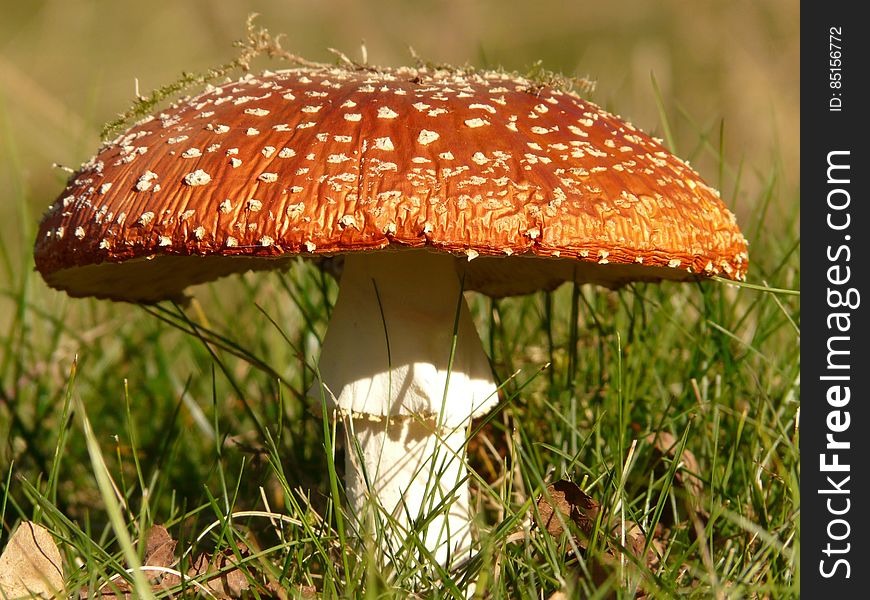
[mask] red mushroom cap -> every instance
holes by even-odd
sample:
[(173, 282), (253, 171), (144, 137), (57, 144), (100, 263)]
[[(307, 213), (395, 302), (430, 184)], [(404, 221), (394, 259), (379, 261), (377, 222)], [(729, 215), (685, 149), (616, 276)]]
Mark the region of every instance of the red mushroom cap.
[(144, 119), (101, 149), (73, 177), (42, 220), (35, 248), (36, 266), (48, 284), (72, 295), (145, 302), (180, 296), (188, 285), (251, 269), (271, 269), (295, 255), (332, 254), (396, 247), (425, 247), (475, 258), (467, 267), (466, 287), (495, 295), (524, 293), (572, 279), (616, 286), (631, 280), (685, 279), (714, 275), (743, 280), (748, 264), (746, 244), (733, 215), (698, 174), (649, 135), (572, 93), (504, 73), (431, 71), (423, 69), (369, 70), (301, 68), (246, 77), (178, 102), (160, 114)]

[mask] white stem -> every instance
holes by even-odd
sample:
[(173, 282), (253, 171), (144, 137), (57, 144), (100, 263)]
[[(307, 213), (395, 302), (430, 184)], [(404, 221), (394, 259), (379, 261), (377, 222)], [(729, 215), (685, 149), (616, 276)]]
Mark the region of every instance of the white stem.
[[(471, 546), (467, 481), (457, 485), (465, 477), (464, 454), (465, 431), (472, 417), (487, 412), (497, 401), (496, 385), (462, 293), (457, 258), (420, 250), (364, 253), (346, 256), (339, 294), (323, 344), (319, 366), (324, 385), (334, 394), (332, 406), (348, 417), (345, 424), (348, 437), (346, 485), (350, 506), (369, 527), (378, 522), (366, 516), (367, 498), (375, 498), (384, 513), (395, 518), (394, 526), (386, 519), (389, 544), (383, 548), (395, 550), (414, 528), (413, 523), (435, 512), (430, 524), (417, 533), (440, 563), (452, 562), (455, 550)], [(319, 397), (319, 388), (311, 392)]]
[(408, 537), (413, 534), (433, 556), (436, 562), (446, 565), (467, 554), (471, 547), (471, 537), (468, 484), (465, 480), (467, 472), (464, 461), (465, 428), (442, 428), (438, 435), (435, 420), (419, 421), (413, 417), (393, 417), (389, 419), (355, 419), (347, 424), (348, 444), (346, 455), (346, 486), (351, 509), (360, 521), (364, 531), (382, 533), (384, 537), (377, 544), (388, 556), (399, 555), (403, 552), (416, 556), (421, 554), (414, 543), (408, 543)]

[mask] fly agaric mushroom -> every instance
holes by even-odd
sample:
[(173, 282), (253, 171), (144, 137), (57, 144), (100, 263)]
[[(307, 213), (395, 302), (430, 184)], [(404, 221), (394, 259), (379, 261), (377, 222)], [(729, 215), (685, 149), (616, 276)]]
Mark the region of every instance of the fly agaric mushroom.
[(614, 287), (633, 280), (689, 280), (714, 275), (743, 280), (747, 266), (746, 242), (717, 194), (686, 164), (632, 125), (567, 91), (504, 73), (417, 69), (323, 68), (292, 69), (242, 78), (177, 102), (160, 114), (139, 121), (82, 166), (41, 222), (35, 249), (36, 266), (49, 285), (73, 295), (147, 303), (181, 296), (187, 286), (235, 273), (281, 267), (293, 256), (345, 256), (339, 294), (322, 348), (320, 371), (329, 402), (347, 418), (346, 488), (350, 506), (361, 514), (369, 496), (376, 499), (395, 538), (407, 535), (419, 516), (429, 516), (418, 532), (428, 550), (442, 563), (471, 546), (464, 449), (466, 425), (496, 402), (496, 385), (461, 291), (470, 289), (497, 296), (551, 289), (568, 280)]

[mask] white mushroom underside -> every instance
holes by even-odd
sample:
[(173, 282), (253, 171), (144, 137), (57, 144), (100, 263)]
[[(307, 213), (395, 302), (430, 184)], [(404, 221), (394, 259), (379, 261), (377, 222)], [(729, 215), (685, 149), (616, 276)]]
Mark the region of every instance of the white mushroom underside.
[[(346, 429), (348, 436), (346, 486), (350, 507), (361, 521), (371, 522), (372, 506), (396, 519), (396, 525), (388, 529), (391, 550), (402, 544), (415, 521), (434, 512), (439, 513), (418, 534), (439, 562), (444, 563), (453, 552), (470, 544), (467, 482), (456, 485), (465, 478), (464, 453), (465, 431), (472, 417), (486, 413), (497, 401), (496, 385), (461, 290), (457, 259), (446, 254), (407, 250), (347, 255), (339, 293), (323, 344), (319, 368), (329, 404), (347, 418)], [(311, 390), (319, 398), (320, 389)]]

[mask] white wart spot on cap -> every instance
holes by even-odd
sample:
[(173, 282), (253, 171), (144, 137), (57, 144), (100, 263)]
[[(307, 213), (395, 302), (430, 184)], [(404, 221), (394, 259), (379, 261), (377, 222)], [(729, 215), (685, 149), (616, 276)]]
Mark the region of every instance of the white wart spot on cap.
[(270, 158), (275, 152), (276, 148), (272, 146), (265, 146), (261, 151), (262, 155), (266, 158)]
[(496, 113), (495, 107), (485, 104), (472, 104), (468, 107), (471, 109), (481, 109), (489, 112), (493, 114)]
[(253, 212), (259, 212), (262, 208), (262, 202), (257, 199), (250, 199), (247, 203), (247, 209)]
[(361, 121), (362, 117), (362, 115), (358, 113), (347, 113), (345, 114), (344, 115), (344, 119), (351, 122), (357, 122)]
[(201, 169), (195, 171), (187, 174), (183, 179), (184, 183), (192, 187), (206, 185), (211, 181), (211, 177), (208, 173)]
[(232, 204), (230, 199), (225, 199), (220, 203), (219, 208), (220, 212), (224, 214), (228, 214), (232, 209)]
[(182, 158), (193, 158), (200, 157), (202, 154), (201, 150), (197, 148), (190, 148), (182, 153)]
[(140, 176), (135, 185), (135, 189), (140, 192), (146, 191), (150, 189), (157, 178), (157, 174), (151, 171), (147, 171)]
[[(137, 225), (146, 226), (153, 220), (155, 216), (154, 212), (148, 211), (142, 214), (137, 221)], [(76, 231), (78, 232), (78, 228)], [(78, 233), (75, 234), (78, 235)]]
[(393, 151), (395, 148), (390, 137), (383, 137), (381, 138), (375, 138), (374, 143), (374, 148), (385, 151)]
[(465, 125), (470, 128), (476, 128), (484, 126), (489, 125), (489, 121), (485, 119), (481, 118), (474, 118), (472, 119), (468, 119), (464, 121)]
[(355, 218), (351, 214), (346, 214), (341, 217), (338, 222), (340, 227), (345, 228), (350, 227), (357, 228)]
[(436, 132), (424, 129), (419, 132), (417, 140), (421, 145), (427, 145), (435, 141), (440, 138), (440, 135)]
[(267, 183), (273, 183), (278, 180), (278, 176), (276, 173), (268, 172), (264, 172), (258, 176), (258, 180)]
[(377, 117), (384, 119), (393, 119), (398, 118), (399, 114), (388, 107), (379, 107)]

